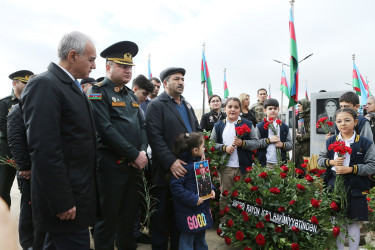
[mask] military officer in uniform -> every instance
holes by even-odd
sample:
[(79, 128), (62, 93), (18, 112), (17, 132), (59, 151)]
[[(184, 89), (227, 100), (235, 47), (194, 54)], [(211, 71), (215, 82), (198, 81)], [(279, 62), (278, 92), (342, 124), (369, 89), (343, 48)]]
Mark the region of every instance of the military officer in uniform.
[(92, 104), (96, 124), (98, 139), (99, 155), (98, 178), (98, 189), (100, 197), (101, 216), (95, 225), (94, 236), (95, 250), (114, 249), (115, 231), (117, 235), (116, 241), (118, 249), (136, 249), (136, 244), (133, 235), (134, 218), (138, 215), (140, 180), (139, 170), (143, 169), (147, 163), (146, 151), (148, 142), (147, 141), (145, 126), (143, 122), (137, 98), (131, 89), (125, 86), (131, 79), (132, 75), (133, 57), (138, 53), (138, 47), (134, 42), (124, 41), (111, 45), (99, 55), (106, 59), (106, 78), (91, 88), (88, 93), (89, 98)]
[[(13, 87), (12, 94), (0, 100), (0, 156), (5, 158), (6, 157), (12, 158), (11, 152), (8, 145), (7, 136), (7, 116), (10, 109), (19, 102), (19, 98), (31, 75), (33, 75), (33, 72), (26, 70), (20, 70), (9, 75), (9, 77), (12, 81)], [(8, 165), (0, 165), (0, 197), (2, 197), (10, 208), (11, 203), (10, 192), (16, 173), (16, 169)]]
[(264, 101), (267, 99), (268, 95), (267, 90), (263, 88), (262, 88), (257, 91), (257, 95), (258, 99), (257, 103), (253, 104), (250, 109), (252, 111), (255, 113), (256, 122), (258, 123), (263, 121), (263, 120), (266, 116), (265, 112), (264, 111)]

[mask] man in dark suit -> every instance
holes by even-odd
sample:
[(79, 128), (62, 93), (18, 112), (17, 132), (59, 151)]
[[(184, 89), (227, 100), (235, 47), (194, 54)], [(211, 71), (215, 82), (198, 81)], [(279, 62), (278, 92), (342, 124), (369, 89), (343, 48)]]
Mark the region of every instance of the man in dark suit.
[(95, 70), (96, 48), (88, 36), (79, 32), (71, 32), (61, 39), (58, 49), (59, 64), (52, 63), (48, 66), (48, 70), (32, 79), (22, 93), (23, 115), (26, 128), (32, 166), (31, 170), (31, 201), (33, 216), (37, 228), (47, 233), (45, 242), (44, 249), (89, 249), (89, 235), (88, 226), (93, 224), (96, 218), (97, 202), (98, 204), (95, 180), (96, 158), (96, 144), (94, 122), (89, 102), (83, 92), (77, 79), (87, 78), (93, 68)]
[(155, 99), (148, 105), (146, 116), (146, 123), (147, 133), (152, 152), (152, 164), (151, 168), (152, 176), (152, 182), (155, 186), (153, 190), (153, 195), (158, 201), (155, 208), (156, 211), (153, 216), (151, 224), (152, 230), (152, 249), (167, 249), (168, 243), (168, 226), (171, 239), (171, 244), (170, 249), (178, 249), (179, 237), (174, 221), (173, 208), (169, 186), (169, 175), (172, 174), (177, 178), (184, 176), (186, 170), (182, 165), (184, 162), (173, 155), (172, 150), (175, 141), (178, 136), (183, 133), (189, 133), (201, 130), (192, 107), (183, 97), (185, 68), (166, 68), (160, 75), (165, 91)]

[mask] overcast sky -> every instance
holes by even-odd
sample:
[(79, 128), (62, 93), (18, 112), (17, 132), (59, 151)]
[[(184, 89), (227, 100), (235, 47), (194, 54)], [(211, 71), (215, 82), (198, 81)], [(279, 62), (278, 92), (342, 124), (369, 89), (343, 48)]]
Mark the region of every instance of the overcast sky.
[[(139, 53), (134, 59), (136, 66), (133, 71), (133, 78), (139, 74), (147, 75), (147, 60), (150, 53), (152, 74), (158, 77), (160, 72), (167, 67), (177, 66), (186, 68), (184, 97), (196, 108), (202, 108), (202, 88), (200, 82), (200, 68), (203, 42), (206, 42), (206, 58), (211, 76), (214, 93), (223, 96), (223, 69), (227, 67), (227, 79), (230, 96), (237, 96), (242, 92), (250, 93), (251, 104), (256, 102), (256, 89), (271, 86), (271, 96), (280, 100), (281, 65), (276, 63), (272, 59), (283, 61), (289, 64), (289, 29), (288, 25), (290, 5), (288, 0), (204, 1), (193, 0), (187, 1), (168, 0), (106, 1), (75, 1), (67, 0), (58, 4), (54, 1), (32, 0), (1, 0), (0, 20), (2, 24), (0, 54), (0, 98), (9, 95), (11, 91), (11, 80), (7, 77), (12, 72), (23, 69), (27, 69), (37, 73), (43, 72), (51, 61), (57, 62), (57, 45), (63, 34), (76, 30), (86, 33), (94, 39), (98, 54), (108, 46), (118, 41), (129, 40), (139, 44)], [(313, 52), (312, 57), (300, 64), (300, 86), (299, 97), (303, 98), (306, 83), (309, 94), (323, 89), (330, 91), (352, 89), (344, 83), (352, 83), (352, 54), (356, 53), (356, 63), (362, 75), (368, 77), (370, 86), (375, 92), (375, 76), (373, 60), (375, 56), (375, 0), (295, 0), (294, 15), (299, 60)], [(97, 67), (90, 76), (96, 78), (105, 75), (105, 60), (99, 57), (96, 62)], [(289, 68), (286, 68), (286, 73), (289, 83)]]

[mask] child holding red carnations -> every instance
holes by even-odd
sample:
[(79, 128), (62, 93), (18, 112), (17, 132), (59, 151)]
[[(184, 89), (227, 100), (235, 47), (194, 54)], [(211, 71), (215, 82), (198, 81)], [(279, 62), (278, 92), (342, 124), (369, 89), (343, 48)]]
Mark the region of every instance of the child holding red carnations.
[[(209, 249), (205, 240), (205, 231), (213, 225), (213, 221), (211, 213), (209, 200), (204, 200), (199, 196), (195, 174), (194, 162), (199, 162), (204, 154), (204, 141), (201, 133), (186, 133), (179, 136), (175, 142), (173, 153), (179, 158), (188, 164), (184, 166), (187, 172), (184, 176), (177, 179), (176, 177), (172, 176), (170, 184), (170, 188), (173, 198), (174, 210), (177, 228), (181, 234), (179, 242), (179, 249), (188, 250), (192, 249), (200, 250)], [(215, 197), (215, 193), (212, 189), (211, 195), (212, 199)]]
[[(279, 112), (279, 104), (277, 100), (272, 98), (265, 100), (264, 105), (264, 111), (266, 114), (266, 118), (261, 122), (257, 124), (257, 128), (260, 146), (258, 150), (258, 159), (260, 163), (263, 167), (273, 168), (278, 162), (277, 155), (277, 151), (279, 151), (281, 158), (282, 162), (286, 163), (287, 159), (286, 156), (286, 152), (292, 149), (293, 145), (291, 137), (289, 131), (289, 127), (284, 123), (277, 119)], [(272, 125), (275, 131), (271, 128)], [(273, 133), (277, 131), (277, 134)]]
[[(348, 234), (351, 238), (349, 241), (349, 249), (357, 249), (359, 245), (360, 235), (360, 229), (358, 221), (368, 221), (368, 208), (366, 196), (366, 191), (369, 190), (369, 180), (366, 176), (375, 174), (375, 148), (372, 142), (366, 138), (359, 135), (355, 132), (355, 127), (358, 123), (357, 114), (353, 109), (346, 108), (336, 111), (336, 124), (340, 134), (330, 137), (327, 141), (325, 147), (319, 156), (318, 165), (327, 167), (325, 181), (327, 185), (333, 189), (334, 187), (337, 175), (344, 175), (344, 184), (347, 190), (347, 214), (349, 218), (356, 221), (350, 225), (346, 225)], [(345, 146), (352, 148), (345, 151), (343, 157), (340, 153), (334, 153), (335, 149), (331, 146), (335, 143), (340, 141), (345, 142)], [(337, 245), (338, 249), (344, 249), (344, 236), (341, 232), (339, 236), (342, 240), (337, 239)]]
[[(241, 109), (241, 103), (239, 99), (234, 97), (229, 97), (225, 104), (225, 110), (227, 117), (225, 120), (221, 120), (215, 124), (210, 138), (216, 142), (215, 149), (221, 152), (225, 152), (230, 155), (228, 163), (219, 171), (221, 191), (228, 190), (233, 186), (234, 182), (233, 178), (237, 176), (241, 177), (245, 174), (246, 168), (252, 166), (253, 161), (252, 156), (250, 153), (251, 150), (256, 150), (259, 146), (257, 134), (252, 122), (245, 119), (241, 119), (240, 115)], [(220, 209), (224, 209), (228, 204), (228, 198), (221, 195), (220, 200)], [(236, 129), (242, 134), (240, 135), (236, 133)], [(221, 221), (224, 222), (226, 218), (222, 218)]]

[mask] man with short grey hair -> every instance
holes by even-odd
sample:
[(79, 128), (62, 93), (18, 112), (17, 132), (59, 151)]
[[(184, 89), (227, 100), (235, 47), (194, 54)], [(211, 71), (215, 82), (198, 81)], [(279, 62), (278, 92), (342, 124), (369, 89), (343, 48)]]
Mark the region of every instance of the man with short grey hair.
[(61, 39), (58, 49), (59, 64), (51, 63), (46, 72), (39, 74), (28, 83), (22, 95), (23, 115), (26, 128), (29, 149), (32, 166), (31, 171), (31, 184), (32, 188), (31, 203), (34, 221), (38, 229), (47, 233), (45, 242), (44, 249), (89, 249), (89, 235), (88, 226), (93, 225), (96, 218), (96, 209), (98, 203), (95, 180), (97, 155), (94, 123), (90, 105), (77, 79), (87, 78), (95, 67), (96, 51), (94, 44), (88, 36), (79, 32), (71, 32)]

